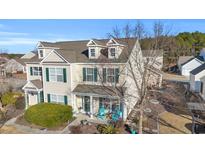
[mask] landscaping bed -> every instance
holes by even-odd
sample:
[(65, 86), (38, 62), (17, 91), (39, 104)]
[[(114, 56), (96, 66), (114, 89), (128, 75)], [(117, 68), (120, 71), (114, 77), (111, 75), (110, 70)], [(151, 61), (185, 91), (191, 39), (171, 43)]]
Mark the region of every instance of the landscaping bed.
[(72, 107), (58, 104), (45, 103), (41, 103), (41, 104), (34, 105), (28, 108), (25, 113), (23, 117), (18, 119), (17, 122), (25, 125), (29, 125), (33, 127), (35, 127), (53, 129), (61, 127), (65, 127), (68, 123), (68, 122), (73, 120), (72, 109)]

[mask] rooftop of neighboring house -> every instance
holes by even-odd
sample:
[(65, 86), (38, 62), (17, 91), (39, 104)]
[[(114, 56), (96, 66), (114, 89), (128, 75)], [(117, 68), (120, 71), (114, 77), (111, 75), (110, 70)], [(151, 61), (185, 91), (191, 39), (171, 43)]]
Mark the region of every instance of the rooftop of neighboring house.
[(196, 75), (202, 71), (205, 70), (205, 64), (203, 64), (198, 67), (194, 69), (190, 72), (191, 74)]
[(181, 65), (188, 61), (189, 61), (189, 60), (194, 58), (194, 56), (179, 56), (178, 61), (178, 65)]
[(180, 65), (182, 66), (188, 63), (194, 59), (195, 59), (200, 62), (205, 62), (205, 59), (201, 56), (198, 56), (194, 57), (183, 63)]

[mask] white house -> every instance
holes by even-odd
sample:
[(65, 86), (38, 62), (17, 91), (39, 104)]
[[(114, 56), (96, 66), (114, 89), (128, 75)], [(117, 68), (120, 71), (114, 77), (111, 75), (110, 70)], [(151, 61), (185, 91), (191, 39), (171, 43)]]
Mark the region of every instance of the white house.
[(205, 76), (205, 64), (203, 64), (201, 65), (190, 72), (190, 90), (196, 92), (200, 92), (201, 88), (201, 78)]
[(198, 56), (189, 60), (183, 64), (181, 64), (181, 75), (188, 77), (190, 77), (190, 72), (204, 63), (204, 58), (200, 56)]
[(205, 76), (204, 76), (199, 80), (201, 81), (201, 85), (200, 92), (199, 93), (201, 97), (205, 100), (205, 85), (204, 87), (205, 83)]
[[(128, 40), (124, 39), (103, 39), (99, 40), (93, 39), (89, 40), (57, 42), (53, 43), (49, 42), (39, 42), (37, 46), (38, 54), (26, 63), (27, 71), (27, 84), (22, 88), (25, 92), (25, 98), (27, 107), (39, 103), (43, 102), (58, 103), (72, 106), (74, 113), (87, 113), (90, 117), (98, 115), (99, 108), (105, 108), (107, 112), (105, 113), (111, 113), (118, 108), (122, 114), (124, 120), (127, 117), (137, 101), (138, 94), (138, 90), (134, 85), (134, 80), (130, 78), (128, 62), (135, 63), (137, 61), (132, 58), (138, 58), (138, 60), (143, 62), (143, 57), (140, 46), (137, 40), (133, 38)], [(153, 71), (158, 78), (151, 78), (153, 79), (160, 80), (155, 82), (161, 84), (161, 77), (159, 71)], [(139, 82), (142, 78), (139, 76), (137, 67), (133, 70), (137, 70), (135, 75), (139, 77)], [(131, 93), (133, 97), (128, 97)]]
[(181, 66), (190, 60), (194, 58), (194, 56), (179, 56), (177, 63), (178, 68), (181, 73)]

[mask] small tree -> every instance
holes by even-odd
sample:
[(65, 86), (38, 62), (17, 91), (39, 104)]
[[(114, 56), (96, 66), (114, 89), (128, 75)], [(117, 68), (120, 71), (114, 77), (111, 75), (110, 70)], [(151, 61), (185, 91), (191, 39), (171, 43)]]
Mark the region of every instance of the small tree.
[(140, 46), (138, 49), (133, 52), (131, 50), (127, 50), (130, 51), (127, 55), (128, 61), (126, 66), (128, 79), (125, 84), (129, 85), (127, 91), (123, 96), (125, 100), (127, 103), (126, 105), (130, 107), (130, 110), (137, 112), (139, 114), (135, 114), (135, 116), (139, 115), (139, 123), (138, 121), (139, 129), (138, 127), (139, 133), (142, 133), (142, 128), (144, 109), (145, 105), (149, 102), (148, 98), (148, 94), (149, 88), (153, 87), (155, 85), (151, 85), (150, 82), (152, 74), (156, 71), (155, 64), (157, 61), (158, 56), (159, 58), (158, 50), (163, 49), (164, 45), (168, 43), (169, 39), (167, 39), (168, 31), (165, 31), (164, 26), (161, 22), (155, 22), (153, 26), (153, 35), (149, 36), (148, 33), (146, 35), (143, 24), (138, 21), (135, 27), (133, 29), (130, 25), (126, 25), (122, 31), (116, 32), (110, 34), (112, 37), (117, 38), (116, 34), (117, 32), (118, 36), (124, 37), (127, 42), (127, 49), (132, 48), (132, 46), (129, 46), (129, 41), (134, 38), (139, 39), (139, 43), (143, 37), (151, 37), (152, 38), (147, 47), (149, 50), (149, 58), (147, 58), (143, 57)]

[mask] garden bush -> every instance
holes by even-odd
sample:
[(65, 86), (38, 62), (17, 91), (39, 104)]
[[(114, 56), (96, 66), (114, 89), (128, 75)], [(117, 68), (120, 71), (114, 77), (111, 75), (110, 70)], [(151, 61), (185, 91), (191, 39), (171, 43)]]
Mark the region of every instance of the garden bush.
[(116, 128), (112, 125), (109, 125), (101, 124), (97, 126), (97, 130), (102, 134), (114, 134), (118, 133), (118, 129)]
[(62, 105), (58, 104), (46, 103), (41, 103), (32, 106), (27, 109), (24, 115), (25, 120), (29, 122), (30, 123), (44, 127), (49, 128), (56, 127), (60, 126), (66, 122), (72, 120), (72, 107), (70, 106)]
[(1, 98), (2, 102), (2, 105), (5, 106), (11, 104), (15, 104), (17, 102), (18, 96), (19, 98), (21, 94), (19, 93), (9, 92), (7, 92), (3, 94)]

